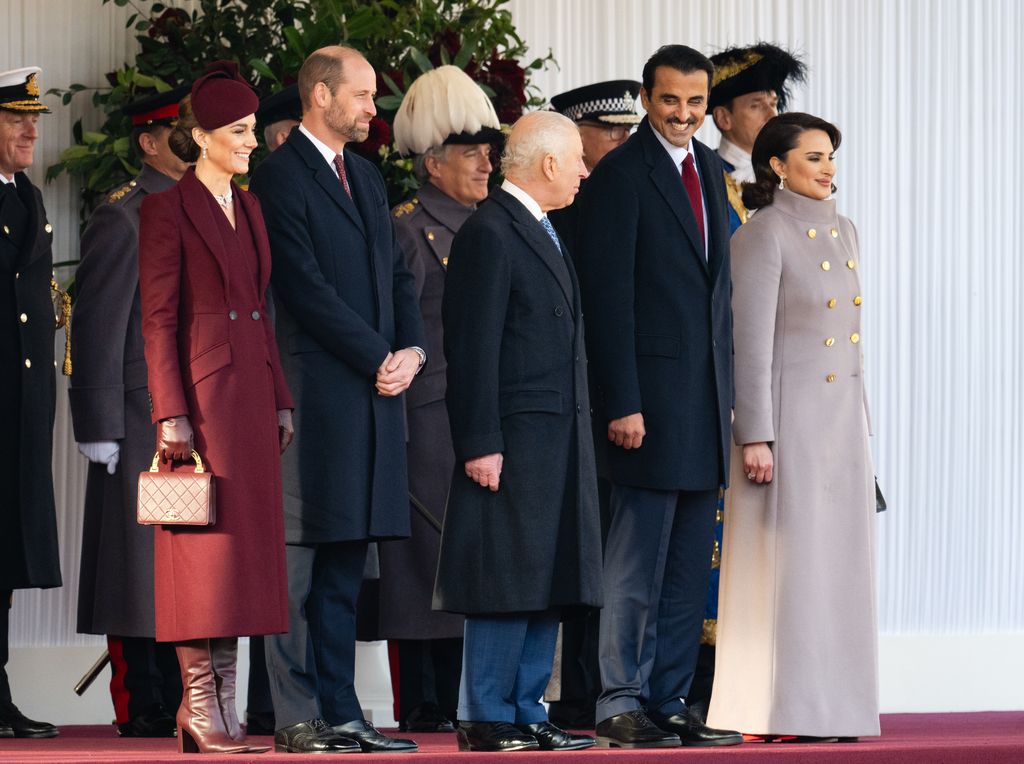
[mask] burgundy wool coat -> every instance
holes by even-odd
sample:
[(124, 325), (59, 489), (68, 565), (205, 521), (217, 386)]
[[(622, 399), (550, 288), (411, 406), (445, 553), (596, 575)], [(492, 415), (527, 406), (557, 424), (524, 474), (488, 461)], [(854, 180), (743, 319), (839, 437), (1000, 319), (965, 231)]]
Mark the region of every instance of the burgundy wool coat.
[(140, 213), (140, 287), (145, 351), (153, 421), (187, 414), (196, 433), (196, 448), (215, 477), (217, 496), (217, 523), (208, 527), (155, 528), (155, 562), (156, 638), (163, 641), (287, 632), (287, 588), (276, 410), (294, 406), (281, 370), (273, 326), (267, 315), (266, 295), (271, 265), (269, 245), (257, 198), (232, 185), (237, 229), (233, 231), (212, 196), (190, 170), (174, 188), (146, 197)]

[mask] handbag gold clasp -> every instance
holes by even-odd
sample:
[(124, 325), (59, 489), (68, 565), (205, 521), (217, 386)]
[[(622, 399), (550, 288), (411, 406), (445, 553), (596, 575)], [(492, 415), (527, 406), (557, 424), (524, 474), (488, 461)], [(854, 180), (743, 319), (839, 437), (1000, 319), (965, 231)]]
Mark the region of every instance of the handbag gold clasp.
[[(197, 474), (201, 474), (205, 472), (204, 466), (200, 456), (196, 450), (192, 450), (191, 454), (196, 466), (194, 472)], [(155, 454), (149, 472), (159, 472), (158, 466), (160, 454), (158, 450)]]

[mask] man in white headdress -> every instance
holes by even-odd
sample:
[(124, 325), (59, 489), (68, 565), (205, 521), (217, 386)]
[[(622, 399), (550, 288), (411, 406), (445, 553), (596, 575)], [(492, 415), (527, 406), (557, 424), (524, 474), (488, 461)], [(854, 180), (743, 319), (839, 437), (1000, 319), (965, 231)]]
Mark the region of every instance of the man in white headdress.
[(414, 169), (421, 186), (416, 195), (393, 210), (395, 231), (415, 279), (427, 336), (426, 351), (430, 361), (415, 384), (405, 393), (408, 416), (408, 455), (412, 534), (409, 539), (380, 545), (381, 578), (379, 635), (398, 644), (398, 717), (402, 731), (453, 731), (462, 659), (463, 616), (431, 611), (431, 599), (448, 488), (455, 460), (445, 402), (446, 368), (442, 345), (441, 304), (449, 252), (456, 232), (488, 193), (492, 144), (501, 139), (500, 124), (490, 100), (475, 82), (456, 66), (442, 66), (419, 77), (410, 87), (395, 118), (394, 133), (399, 152), (414, 156)]

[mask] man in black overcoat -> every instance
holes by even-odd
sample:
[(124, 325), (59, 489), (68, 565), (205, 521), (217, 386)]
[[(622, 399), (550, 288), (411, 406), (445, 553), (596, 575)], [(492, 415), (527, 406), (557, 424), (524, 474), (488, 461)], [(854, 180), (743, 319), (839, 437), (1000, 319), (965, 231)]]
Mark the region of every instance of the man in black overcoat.
[(708, 729), (690, 715), (684, 703), (695, 668), (708, 583), (718, 491), (728, 475), (732, 373), (729, 249), (725, 189), (718, 156), (692, 137), (705, 117), (712, 64), (692, 48), (672, 44), (659, 49), (643, 68), (641, 98), (647, 114), (634, 135), (599, 163), (583, 194), (580, 263), (592, 369), (594, 408), (606, 430), (604, 467), (612, 484), (612, 517), (605, 552), (605, 607), (601, 615), (599, 658), (603, 690), (596, 709), (598, 743), (621, 747), (735, 744), (743, 740), (738, 733)]
[(520, 119), (511, 132), (502, 161), (505, 180), (458, 231), (452, 246), (442, 307), (445, 353), (448, 363), (446, 396), (456, 461), (443, 534), (435, 594), (435, 609), (466, 614), (463, 674), (460, 689), (458, 742), (462, 750), (578, 749), (593, 745), (593, 738), (568, 734), (550, 723), (540, 700), (550, 676), (560, 614), (568, 608), (601, 605), (600, 533), (586, 375), (583, 324), (576, 276), (566, 250), (545, 213), (571, 203), (586, 172), (579, 133), (571, 121), (553, 112), (534, 112)]
[(121, 111), (133, 121), (132, 142), (144, 168), (138, 176), (112, 192), (94, 212), (81, 239), (81, 262), (76, 270), (75, 341), (72, 347), (73, 369), (69, 397), (75, 437), (80, 451), (90, 460), (86, 485), (78, 598), (77, 632), (106, 635), (113, 676), (110, 686), (119, 735), (131, 737), (167, 737), (175, 735), (174, 715), (181, 700), (181, 678), (173, 643), (156, 643), (153, 568), (153, 529), (136, 521), (138, 475), (149, 467), (155, 451), (156, 427), (151, 423), (138, 286), (138, 240), (141, 203), (147, 195), (169, 189), (181, 178), (188, 166), (172, 153), (167, 140), (181, 100), (190, 90), (185, 86), (128, 104)]
[(6, 669), (8, 658), (9, 613), (14, 589), (59, 587), (61, 583), (52, 475), (52, 435), (55, 411), (54, 308), (51, 299), (52, 256), (52, 227), (47, 221), (41, 194), (23, 172), (32, 165), (39, 113), (50, 113), (39, 100), (38, 67), (28, 67), (0, 73), (0, 391), (0, 422), (4, 423), (0, 444), (0, 481), (5, 495), (0, 500), (0, 737), (55, 737), (59, 731), (51, 724), (27, 719), (13, 704)]
[(296, 445), (282, 459), (290, 609), (290, 633), (264, 638), (277, 728), (277, 750), (298, 752), (341, 751), (356, 742), (365, 751), (416, 750), (413, 741), (386, 738), (365, 721), (354, 689), (355, 611), (369, 542), (408, 537), (410, 529), (403, 393), (425, 361), (423, 331), (414, 284), (395, 239), (383, 180), (374, 165), (345, 148), (347, 143), (365, 140), (374, 113), (375, 73), (364, 57), (352, 48), (333, 46), (316, 51), (304, 61), (298, 82), (303, 108), (303, 123), (255, 170), (251, 187), (261, 200), (273, 256), (272, 286), (282, 364), (295, 400)]

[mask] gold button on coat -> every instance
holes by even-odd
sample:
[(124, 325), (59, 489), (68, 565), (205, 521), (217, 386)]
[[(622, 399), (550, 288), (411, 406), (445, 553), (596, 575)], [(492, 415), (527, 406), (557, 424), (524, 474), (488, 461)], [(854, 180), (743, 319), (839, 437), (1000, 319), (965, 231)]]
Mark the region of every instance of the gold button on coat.
[(848, 268), (852, 270), (853, 269), (855, 268), (855, 264), (854, 260), (850, 259), (846, 263)]
[(51, 224), (47, 223), (44, 227), (44, 231), (47, 233), (51, 233), (53, 229)]
[(859, 343), (860, 335), (857, 333), (853, 333), (850, 337), (851, 342), (855, 344)]
[(26, 313), (21, 313), (19, 317), (21, 323), (25, 324), (28, 320), (28, 317)]
[(807, 232), (807, 236), (812, 239), (816, 238), (817, 233), (816, 229), (812, 228), (810, 228)]
[(10, 230), (9, 226), (5, 225), (3, 227), (3, 231), (5, 235), (9, 235), (10, 234)]
[(839, 234), (836, 228), (832, 228), (830, 232), (832, 237), (837, 239)]
[(827, 303), (827, 307), (830, 309), (835, 308), (837, 302), (836, 298), (830, 298)]
[(834, 345), (835, 339), (834, 337), (830, 337), (826, 339), (824, 344), (828, 347), (832, 347)]
[(859, 307), (862, 303), (862, 297), (858, 295), (854, 298), (853, 299), (853, 304)]
[(432, 232), (428, 232), (427, 234), (427, 238), (430, 242), (435, 240), (435, 234)]
[(834, 382), (836, 378), (836, 374), (828, 374), (826, 378), (826, 383), (830, 383)]
[(30, 369), (32, 364), (30, 359), (26, 358), (24, 362), (25, 367)]
[(821, 267), (823, 271), (829, 271), (831, 267), (830, 263), (827, 259), (821, 263)]

